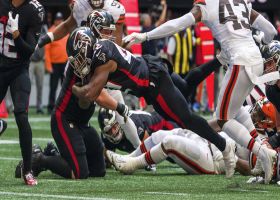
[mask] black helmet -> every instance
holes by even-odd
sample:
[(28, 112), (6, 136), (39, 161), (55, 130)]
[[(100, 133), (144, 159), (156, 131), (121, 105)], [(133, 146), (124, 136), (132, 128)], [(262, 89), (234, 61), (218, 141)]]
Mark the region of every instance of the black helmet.
[(104, 1), (106, 0), (88, 0), (89, 4), (94, 8), (96, 9), (101, 8), (104, 6)]
[(107, 139), (111, 142), (115, 144), (118, 144), (121, 140), (123, 137), (124, 132), (123, 131), (119, 124), (116, 120), (116, 116), (115, 111), (109, 110), (104, 108), (100, 108), (98, 116), (98, 122), (103, 135)]
[(113, 41), (116, 39), (112, 36), (113, 31), (117, 30), (116, 29), (113, 17), (108, 11), (102, 10), (95, 10), (89, 14), (87, 20), (87, 25), (92, 31), (96, 36), (97, 38), (108, 39), (109, 39)]
[[(279, 71), (280, 69), (279, 63), (280, 59), (280, 42), (275, 40), (272, 41), (272, 42), (268, 44), (263, 46), (261, 49), (262, 56), (264, 60), (264, 73), (267, 73), (275, 71)], [(271, 85), (275, 84), (277, 81), (278, 80), (270, 82), (267, 84)]]
[(82, 27), (78, 28), (73, 31), (68, 39), (67, 44), (67, 53), (69, 58), (68, 58), (70, 66), (74, 69), (74, 73), (80, 78), (83, 79), (90, 73), (90, 69), (92, 61), (93, 51), (95, 45), (97, 41), (96, 37), (94, 35), (88, 27)]

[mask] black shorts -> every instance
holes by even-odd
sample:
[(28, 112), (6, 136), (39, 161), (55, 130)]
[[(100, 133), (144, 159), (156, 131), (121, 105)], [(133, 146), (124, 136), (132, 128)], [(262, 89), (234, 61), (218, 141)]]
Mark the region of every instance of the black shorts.
[(66, 115), (55, 109), (51, 117), (51, 129), (53, 137), (62, 156), (67, 162), (73, 171), (76, 179), (83, 179), (93, 175), (93, 177), (100, 176), (105, 176), (105, 163), (103, 153), (103, 144), (98, 134), (94, 128), (88, 125), (84, 124), (78, 124), (68, 121)]
[(11, 70), (1, 71), (0, 72), (0, 102), (3, 102), (2, 101), (6, 95), (8, 89), (10, 86), (10, 90), (14, 106), (14, 112), (16, 113), (23, 112), (27, 112), (28, 110), (29, 102), (29, 98), (31, 90), (31, 84), (29, 76), (28, 65), (29, 64), (24, 64), (26, 65), (22, 65), (19, 67), (11, 67)]

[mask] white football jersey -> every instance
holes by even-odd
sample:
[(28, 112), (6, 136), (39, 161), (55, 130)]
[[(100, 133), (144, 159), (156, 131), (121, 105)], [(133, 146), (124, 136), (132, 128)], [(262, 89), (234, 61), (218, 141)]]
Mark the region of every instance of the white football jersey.
[[(84, 24), (87, 20), (88, 15), (93, 11), (93, 9), (89, 3), (88, 0), (76, 0), (76, 3), (75, 1), (72, 13), (73, 11), (73, 16), (76, 21), (77, 25), (80, 26)], [(103, 9), (109, 12), (113, 17), (116, 24), (125, 22), (124, 21), (125, 15), (125, 10), (124, 6), (120, 3), (114, 0), (105, 0)]]
[(250, 21), (252, 6), (249, 0), (198, 0), (194, 3), (201, 8), (202, 16), (202, 22), (206, 24), (211, 30), (214, 36), (220, 44), (222, 49), (221, 56), (224, 61), (229, 64), (240, 65), (252, 65), (262, 63), (262, 58), (259, 49), (256, 45), (252, 36)]

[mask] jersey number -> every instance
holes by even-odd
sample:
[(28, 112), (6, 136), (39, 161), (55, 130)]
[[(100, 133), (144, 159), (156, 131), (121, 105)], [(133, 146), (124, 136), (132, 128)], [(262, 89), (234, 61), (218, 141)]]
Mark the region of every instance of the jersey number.
[[(249, 23), (249, 11), (245, 2), (243, 1), (245, 0), (233, 0), (233, 3), (235, 7), (238, 7), (243, 4), (246, 12), (242, 11), (242, 15), (244, 19), (241, 20), (241, 22), (238, 22), (238, 20), (237, 16), (234, 12), (229, 0), (220, 0), (219, 3), (219, 20), (221, 24), (225, 24), (230, 21), (233, 22), (233, 26), (234, 30), (238, 30), (243, 28), (250, 29), (250, 24), (245, 21), (245, 19), (247, 19)], [(226, 16), (226, 9), (228, 12), (228, 16)]]
[(11, 50), (12, 48), (10, 47), (14, 47), (15, 49), (15, 45), (13, 40), (6, 37), (7, 33), (7, 29), (5, 24), (0, 23), (0, 53), (5, 56), (11, 58), (17, 58), (17, 54), (16, 52), (12, 52)]

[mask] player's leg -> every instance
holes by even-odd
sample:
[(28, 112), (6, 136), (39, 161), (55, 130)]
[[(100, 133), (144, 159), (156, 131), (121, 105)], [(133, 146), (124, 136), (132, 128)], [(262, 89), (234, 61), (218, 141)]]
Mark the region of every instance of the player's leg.
[[(216, 112), (216, 116), (218, 119), (218, 123), (222, 129), (224, 131), (239, 144), (247, 148), (251, 151), (260, 156), (261, 160), (266, 160), (268, 164), (265, 167), (268, 173), (267, 175), (271, 177), (272, 169), (268, 166), (272, 161), (274, 156), (274, 152), (262, 147), (250, 134), (249, 130), (241, 123), (235, 119), (245, 99), (253, 88), (254, 86), (249, 77), (246, 71), (244, 66), (238, 66), (234, 65), (229, 67), (222, 84), (218, 101)], [(263, 71), (257, 65), (255, 70), (260, 70), (255, 73), (259, 74)]]
[[(141, 142), (138, 135), (137, 130), (137, 129), (134, 123), (131, 119), (132, 118), (128, 117), (126, 122), (124, 122), (124, 118), (117, 112), (116, 113), (116, 120), (120, 125), (122, 129), (123, 129), (127, 139), (133, 144), (134, 148), (138, 147), (139, 146)], [(117, 90), (107, 90), (110, 95), (111, 96), (117, 101), (120, 103), (125, 104), (121, 91)]]
[[(0, 72), (0, 104), (1, 104), (3, 100), (6, 95), (8, 88), (9, 83), (6, 81), (5, 76), (6, 74), (2, 72)], [(0, 120), (0, 137), (2, 133), (3, 134), (7, 127), (7, 122), (1, 119)]]
[(31, 173), (32, 142), (32, 131), (29, 123), (28, 116), (29, 98), (31, 90), (31, 86), (28, 69), (22, 69), (22, 72), (11, 82), (10, 87), (11, 94), (14, 106), (14, 113), (19, 132), (19, 138), (21, 151), (23, 159), (23, 177), (26, 184), (31, 185), (36, 185), (37, 181), (33, 177), (28, 175)]
[(36, 63), (35, 73), (36, 87), (36, 94), (37, 98), (36, 99), (37, 113), (39, 113), (43, 114), (43, 110), (42, 99), (43, 91), (44, 75), (45, 71), (44, 66), (44, 62), (42, 61), (38, 61), (40, 62)]
[(83, 138), (82, 133), (79, 127), (70, 122), (66, 120), (62, 113), (57, 110), (52, 114), (51, 121), (51, 129), (53, 137), (56, 143), (62, 158), (67, 162), (72, 172), (73, 176), (72, 178), (79, 179), (83, 179), (88, 178), (89, 174), (88, 165), (86, 155), (86, 150)]
[(106, 169), (104, 157), (104, 145), (96, 130), (92, 127), (87, 126), (82, 128), (85, 146), (86, 146), (86, 153), (88, 164), (89, 172), (89, 176), (92, 177), (104, 177), (106, 173)]
[(53, 71), (50, 75), (50, 86), (49, 97), (48, 110), (49, 114), (51, 113), (53, 108), (54, 108), (56, 96), (56, 92), (58, 85), (59, 80), (61, 75), (60, 74), (60, 68), (58, 67), (62, 67), (58, 64), (53, 64)]

